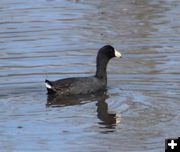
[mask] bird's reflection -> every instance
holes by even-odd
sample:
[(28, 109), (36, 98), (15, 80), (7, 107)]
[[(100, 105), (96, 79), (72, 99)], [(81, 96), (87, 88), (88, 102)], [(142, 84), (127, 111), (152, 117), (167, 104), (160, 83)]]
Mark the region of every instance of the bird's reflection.
[(115, 113), (109, 113), (108, 110), (108, 104), (106, 103), (106, 99), (110, 98), (109, 97), (106, 93), (107, 92), (100, 92), (100, 93), (88, 95), (81, 96), (67, 97), (62, 97), (55, 94), (50, 95), (49, 94), (47, 98), (47, 102), (46, 106), (49, 107), (60, 107), (76, 105), (80, 104), (84, 104), (88, 102), (97, 101), (97, 117), (102, 121), (98, 123), (106, 128), (114, 129), (116, 125), (116, 124), (120, 122), (120, 117)]
[(118, 124), (120, 121), (120, 117), (115, 113), (109, 113), (108, 110), (108, 104), (104, 101), (106, 100), (101, 100), (97, 102), (97, 115), (98, 117), (102, 122), (99, 123), (103, 125), (107, 128), (108, 128), (112, 129), (115, 128), (116, 124)]

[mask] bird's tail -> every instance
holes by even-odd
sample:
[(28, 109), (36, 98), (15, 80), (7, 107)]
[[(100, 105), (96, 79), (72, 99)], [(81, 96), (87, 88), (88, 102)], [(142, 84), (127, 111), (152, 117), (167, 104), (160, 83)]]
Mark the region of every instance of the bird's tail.
[(51, 89), (52, 89), (52, 84), (49, 80), (45, 80), (45, 82), (46, 88)]
[(49, 80), (45, 80), (45, 85), (47, 89), (48, 93), (54, 93), (55, 91), (53, 87), (52, 81), (51, 83)]

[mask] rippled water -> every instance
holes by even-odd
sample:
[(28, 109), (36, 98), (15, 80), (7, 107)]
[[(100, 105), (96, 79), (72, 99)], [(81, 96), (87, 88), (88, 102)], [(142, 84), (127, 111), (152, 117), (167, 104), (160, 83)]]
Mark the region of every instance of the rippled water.
[[(180, 51), (180, 22), (179, 18), (180, 14), (180, 0), (131, 0), (121, 1), (115, 0), (111, 1), (105, 0), (87, 1), (81, 0), (33, 0), (29, 1), (21, 0), (16, 1), (12, 0), (0, 0), (0, 90), (0, 147), (1, 151), (45, 151), (92, 152), (127, 151), (142, 152), (146, 151), (151, 152), (155, 152), (164, 151), (164, 139), (170, 137), (174, 138), (180, 135)], [(80, 76), (93, 75), (95, 70), (95, 58), (97, 50), (105, 44), (110, 44), (114, 46), (123, 53), (123, 59), (113, 59), (108, 66), (108, 89), (107, 93), (94, 96), (82, 97), (78, 99), (67, 99), (60, 102), (58, 99), (47, 97), (44, 84), (44, 79), (54, 80), (60, 78), (75, 76)]]

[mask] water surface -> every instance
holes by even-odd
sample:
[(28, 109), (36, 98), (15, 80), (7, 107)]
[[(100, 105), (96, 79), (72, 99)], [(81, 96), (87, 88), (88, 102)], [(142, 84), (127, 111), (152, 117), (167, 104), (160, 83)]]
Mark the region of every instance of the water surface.
[[(170, 137), (174, 138), (180, 135), (180, 59), (180, 36), (180, 21), (178, 18), (180, 15), (180, 2), (177, 0), (130, 0), (122, 1), (114, 0), (110, 2), (107, 0), (98, 0), (93, 2), (88, 0), (33, 0), (29, 1), (21, 0), (17, 1), (11, 0), (1, 0), (0, 5), (0, 105), (0, 151), (37, 151), (100, 152), (107, 152), (111, 151), (116, 152), (122, 151), (145, 152), (143, 151), (154, 152), (164, 151), (164, 139)], [(122, 59), (113, 59), (108, 66), (108, 89), (106, 93), (95, 96), (82, 97), (78, 99), (65, 99), (61, 101), (57, 98), (47, 98), (44, 82), (44, 78), (52, 80), (74, 76), (84, 76), (93, 75), (95, 71), (95, 61), (97, 50), (105, 44), (111, 44), (121, 51), (123, 55)]]

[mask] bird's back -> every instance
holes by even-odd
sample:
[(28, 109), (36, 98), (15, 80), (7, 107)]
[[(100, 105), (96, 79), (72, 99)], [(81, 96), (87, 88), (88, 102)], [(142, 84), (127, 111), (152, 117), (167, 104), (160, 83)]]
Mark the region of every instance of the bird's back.
[(92, 93), (105, 89), (106, 85), (106, 82), (99, 79), (93, 76), (94, 77), (82, 77), (70, 78), (62, 79), (55, 81), (51, 82), (47, 80), (46, 81), (46, 86), (50, 85), (47, 88), (49, 92), (54, 92), (59, 94), (60, 95), (70, 95), (87, 94)]

